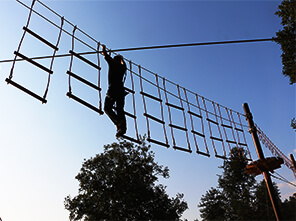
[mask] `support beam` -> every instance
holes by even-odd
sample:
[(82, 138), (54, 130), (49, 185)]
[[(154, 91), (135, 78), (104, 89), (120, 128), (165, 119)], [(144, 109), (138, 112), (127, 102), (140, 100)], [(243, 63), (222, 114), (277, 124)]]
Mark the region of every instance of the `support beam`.
[[(247, 103), (244, 103), (243, 105), (244, 111), (246, 115), (246, 119), (248, 122), (249, 126), (249, 130), (252, 136), (257, 153), (259, 159), (265, 159), (258, 136), (256, 127), (255, 126), (253, 121), (253, 117), (250, 111), (249, 107)], [(275, 196), (275, 191), (272, 185), (272, 183), (269, 172), (267, 171), (265, 172), (263, 172), (264, 177), (269, 194), (270, 198), (273, 208), (275, 216), (277, 221), (279, 221), (281, 216), (279, 206)]]

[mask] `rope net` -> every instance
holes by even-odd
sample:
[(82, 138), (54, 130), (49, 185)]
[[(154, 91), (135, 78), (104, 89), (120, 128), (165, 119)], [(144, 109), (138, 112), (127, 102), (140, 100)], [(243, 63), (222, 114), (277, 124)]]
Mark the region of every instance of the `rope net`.
[[(245, 135), (248, 126), (240, 119), (245, 116), (241, 113), (219, 104), (181, 86), (131, 61), (124, 58), (128, 66), (128, 74), (125, 84), (125, 90), (130, 93), (126, 96), (125, 115), (129, 117), (128, 126), (128, 134), (135, 134), (122, 136), (134, 142), (139, 142), (139, 134), (146, 133), (148, 142), (165, 147), (171, 147), (177, 150), (183, 151), (191, 153), (193, 150), (197, 153), (209, 157), (213, 152), (216, 157), (225, 159), (229, 154), (233, 147), (242, 148), (246, 150), (245, 158), (252, 160), (248, 144), (248, 140)], [(32, 13), (40, 17), (54, 27), (58, 29), (60, 38), (62, 31), (70, 37), (72, 41), (72, 46), (69, 52), (71, 56), (68, 72), (69, 77), (69, 90), (67, 95), (85, 106), (103, 115), (102, 108), (102, 93), (106, 92), (107, 88), (101, 87), (101, 76), (100, 59), (101, 53), (99, 50), (100, 42), (96, 40), (51, 9), (39, 0), (33, 0), (31, 7), (17, 0), (17, 1), (30, 10), (29, 16), (24, 34), (19, 45), (17, 52), (18, 52), (26, 34)], [(85, 95), (83, 87), (87, 89), (95, 89), (97, 106), (85, 101), (73, 94), (73, 90), (81, 96)], [(34, 3), (38, 3), (57, 18), (61, 20), (61, 24), (57, 24), (36, 10), (33, 9)], [(11, 79), (17, 56), (15, 57), (9, 79)], [(62, 23), (67, 23), (67, 27), (70, 26), (72, 30), (66, 30)], [(92, 51), (89, 53), (78, 53), (85, 50), (85, 48)], [(47, 57), (54, 59), (57, 55), (55, 50), (53, 56)], [(118, 54), (108, 49), (114, 55)], [(52, 60), (50, 67), (51, 71), (53, 60)], [(166, 135), (170, 130), (170, 136)], [(60, 43), (58, 39), (56, 46)], [(107, 70), (104, 70), (105, 74), (107, 74)], [(45, 99), (47, 93), (47, 89), (44, 98)], [(89, 94), (90, 99), (94, 99)], [(263, 142), (267, 143), (266, 138)]]
[[(29, 8), (29, 13), (26, 25), (23, 28), (24, 31), (20, 41), (17, 49), (14, 53), (15, 55), (9, 77), (6, 80), (7, 83), (12, 85), (41, 101), (46, 104), (47, 100), (46, 99), (49, 88), (51, 76), (53, 73), (53, 66), (56, 53), (59, 49), (58, 47), (60, 41), (64, 23), (64, 17), (60, 17), (60, 25), (56, 25), (56, 26), (59, 30), (58, 31), (58, 36), (56, 42), (56, 44), (53, 44), (49, 41), (29, 28), (31, 21), (32, 16), (33, 8), (35, 4), (36, 0), (33, 0), (31, 6), (27, 8)], [(16, 63), (16, 61), (18, 57), (19, 57), (31, 64), (39, 69), (38, 71), (42, 70), (48, 73), (47, 83), (43, 97), (40, 96), (34, 92), (26, 88), (12, 80), (15, 69)], [(36, 42), (36, 40), (45, 45), (53, 50), (49, 67), (46, 67), (45, 65), (38, 63), (23, 53), (21, 53), (21, 48), (26, 36), (27, 36), (30, 35)]]

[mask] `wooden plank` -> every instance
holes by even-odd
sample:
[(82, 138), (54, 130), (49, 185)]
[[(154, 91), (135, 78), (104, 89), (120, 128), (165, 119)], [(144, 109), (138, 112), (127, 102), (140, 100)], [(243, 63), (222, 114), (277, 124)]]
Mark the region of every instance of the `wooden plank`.
[(160, 102), (162, 102), (162, 100), (161, 99), (154, 96), (146, 93), (142, 91), (139, 93), (145, 96)]
[(163, 146), (167, 147), (167, 149), (170, 145), (156, 140), (149, 138), (147, 138), (147, 141), (150, 142)]
[(70, 98), (74, 99), (75, 100), (81, 104), (87, 107), (100, 114), (101, 115), (105, 114), (104, 113), (104, 112), (92, 105), (81, 99), (69, 92), (66, 95)]
[(10, 79), (6, 78), (6, 80), (5, 80), (7, 83), (12, 85), (26, 93), (41, 101), (43, 103), (47, 103), (47, 100), (33, 92), (29, 90), (15, 82)]
[(49, 74), (53, 74), (53, 71), (42, 65), (29, 58), (22, 54), (16, 51), (15, 50), (14, 54), (20, 57), (25, 60), (26, 60), (32, 64), (49, 73)]
[(72, 72), (68, 71), (66, 73), (72, 77), (73, 77), (78, 80), (87, 85), (99, 91), (103, 90), (96, 85), (77, 75)]

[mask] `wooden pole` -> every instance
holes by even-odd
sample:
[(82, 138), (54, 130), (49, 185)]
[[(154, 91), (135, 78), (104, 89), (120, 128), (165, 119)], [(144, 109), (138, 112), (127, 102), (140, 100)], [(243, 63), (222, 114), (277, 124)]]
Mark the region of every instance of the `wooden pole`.
[[(259, 159), (265, 159), (261, 146), (258, 136), (256, 127), (255, 126), (253, 121), (253, 117), (250, 111), (249, 107), (247, 103), (244, 103), (243, 105), (244, 111), (246, 115), (246, 119), (248, 122), (249, 126), (249, 130), (252, 136), (257, 153)], [(276, 198), (275, 191), (272, 185), (272, 183), (269, 172), (267, 171), (263, 173), (265, 181), (268, 191), (273, 208), (275, 216), (277, 221), (279, 221), (281, 216), (280, 215), (280, 211), (278, 202)]]

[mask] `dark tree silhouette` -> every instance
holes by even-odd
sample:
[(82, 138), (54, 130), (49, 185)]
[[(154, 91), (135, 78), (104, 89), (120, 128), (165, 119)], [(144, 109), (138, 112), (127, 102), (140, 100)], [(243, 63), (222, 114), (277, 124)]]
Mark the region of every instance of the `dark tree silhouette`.
[[(201, 217), (205, 220), (275, 220), (274, 212), (270, 200), (266, 185), (264, 180), (257, 183), (253, 175), (250, 175), (245, 172), (245, 168), (247, 163), (243, 156), (244, 150), (242, 149), (233, 148), (229, 159), (224, 161), (223, 166), (220, 167), (223, 171), (222, 175), (218, 175), (218, 187), (216, 188), (211, 187), (201, 199), (201, 202), (198, 206), (200, 207)], [(282, 220), (296, 220), (296, 201), (294, 197), (291, 197), (283, 202), (281, 202), (279, 189), (275, 183), (273, 183), (274, 190), (279, 204), (282, 215)]]
[[(255, 199), (253, 205), (254, 214), (255, 214), (254, 220), (276, 220), (273, 209), (268, 192), (266, 184), (264, 180), (261, 181), (255, 185), (255, 193), (254, 191)], [(280, 194), (280, 192), (278, 187), (273, 181), (273, 187), (275, 191), (275, 195), (278, 202), (278, 205), (281, 205)]]
[(281, 18), (281, 23), (284, 28), (276, 33), (276, 38), (274, 38), (274, 41), (281, 45), (282, 53), (281, 58), (282, 56), (283, 72), (282, 70), (283, 75), (290, 78), (290, 84), (296, 83), (296, 0), (285, 0), (278, 6), (278, 10), (274, 13)]
[[(252, 192), (254, 188), (255, 180), (254, 176), (245, 173), (245, 169), (247, 162), (243, 155), (247, 153), (243, 149), (234, 147), (231, 151), (230, 158), (224, 161), (223, 165), (219, 168), (223, 169), (222, 175), (218, 175), (218, 189), (212, 188), (208, 191), (206, 195), (201, 198), (201, 204), (199, 204), (201, 215), (204, 220), (214, 220), (218, 219), (227, 220), (251, 220), (253, 216), (252, 205), (253, 199)], [(211, 208), (209, 205), (216, 201), (218, 210), (217, 212), (215, 207)], [(211, 215), (216, 214), (216, 217)]]
[(142, 145), (137, 145), (124, 141), (119, 142), (104, 146), (104, 152), (84, 162), (80, 172), (76, 177), (80, 185), (79, 194), (73, 198), (69, 196), (65, 198), (65, 208), (71, 212), (69, 216), (71, 220), (78, 220), (83, 219), (88, 221), (101, 220), (177, 220), (188, 207), (186, 202), (183, 199), (183, 194), (179, 194), (174, 198), (170, 198), (165, 191), (166, 187), (160, 184), (156, 185), (159, 176), (165, 178), (169, 178), (169, 168), (158, 165), (154, 160), (154, 154), (143, 140)]

